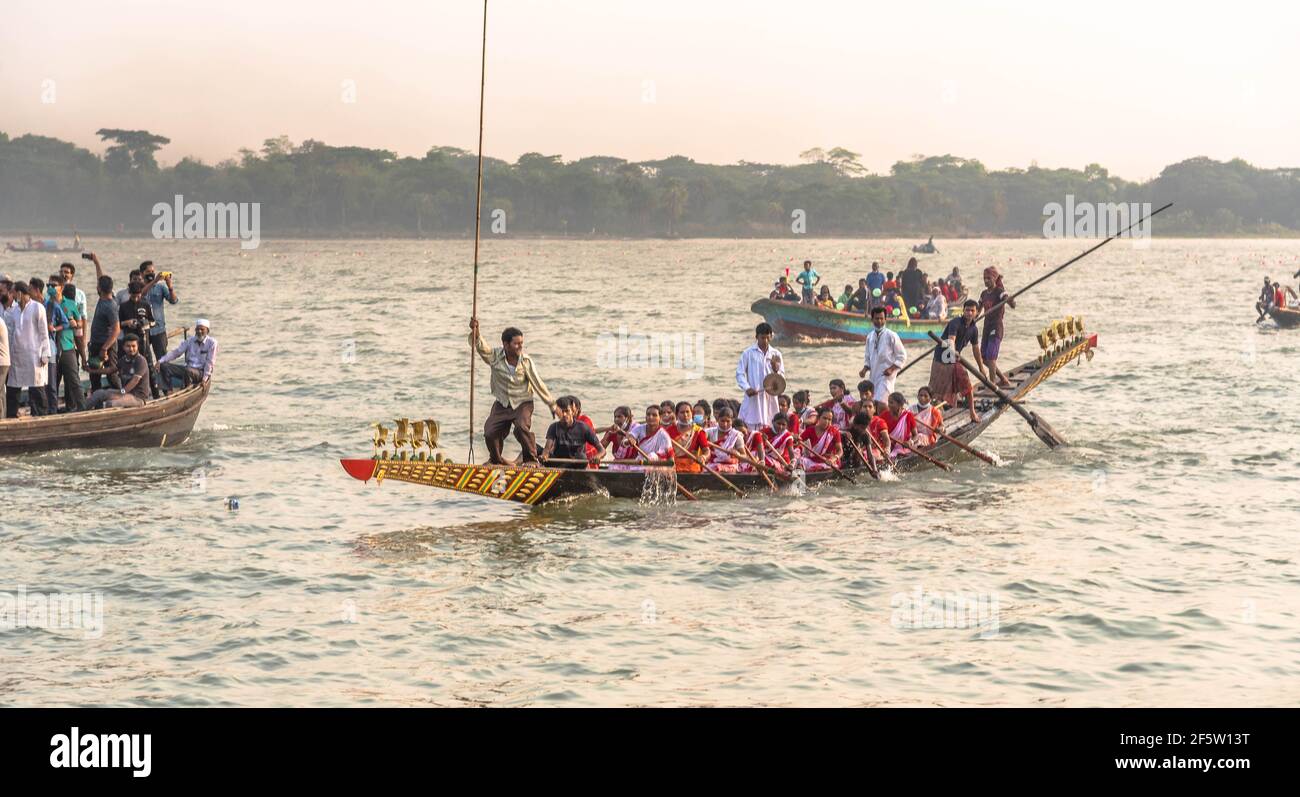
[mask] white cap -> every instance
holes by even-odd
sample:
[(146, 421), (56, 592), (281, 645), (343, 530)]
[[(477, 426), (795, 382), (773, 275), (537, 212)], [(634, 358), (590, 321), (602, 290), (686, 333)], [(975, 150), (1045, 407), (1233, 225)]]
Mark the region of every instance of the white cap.
[(196, 320), (194, 327), (202, 327), (206, 328), (210, 330), (210, 325), (208, 319), (200, 318)]

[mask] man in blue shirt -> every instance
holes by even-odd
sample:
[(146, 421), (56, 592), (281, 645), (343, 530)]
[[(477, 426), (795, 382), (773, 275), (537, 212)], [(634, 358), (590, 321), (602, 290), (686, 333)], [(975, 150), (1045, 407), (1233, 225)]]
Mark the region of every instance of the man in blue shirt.
[(173, 287), (171, 272), (163, 272), (161, 281), (155, 282), (157, 275), (153, 261), (144, 261), (140, 266), (141, 277), (147, 285), (152, 284), (143, 297), (150, 306), (154, 317), (155, 325), (149, 335), (148, 344), (152, 349), (155, 361), (167, 353), (167, 329), (164, 310), (164, 302), (174, 304), (178, 303), (178, 297)]
[(820, 281), (820, 276), (813, 269), (811, 260), (804, 261), (804, 270), (799, 273), (795, 280), (802, 286), (802, 291), (803, 303), (808, 304), (815, 304), (814, 288)]
[(886, 280), (885, 275), (880, 272), (878, 262), (873, 261), (871, 265), (871, 270), (865, 278), (870, 296), (869, 301), (869, 307), (874, 307), (881, 304), (881, 296), (875, 293), (879, 290), (883, 295), (883, 287)]
[(43, 388), (45, 396), (45, 406), (48, 414), (57, 414), (57, 394), (53, 386), (58, 370), (57, 345), (59, 334), (70, 327), (68, 319), (59, 303), (51, 300), (46, 291), (45, 282), (34, 276), (29, 282), (32, 298), (43, 297), (49, 335), (51, 356), (47, 364), (47, 383)]
[(52, 415), (57, 411), (58, 403), (57, 397), (59, 382), (62, 381), (65, 387), (65, 407), (68, 412), (85, 410), (85, 402), (80, 380), (79, 361), (79, 350), (75, 339), (82, 317), (80, 309), (75, 300), (64, 296), (65, 283), (61, 275), (51, 275), (46, 295), (47, 318), (51, 329), (51, 350), (53, 357), (50, 363), (50, 374), (47, 384), (47, 404)]

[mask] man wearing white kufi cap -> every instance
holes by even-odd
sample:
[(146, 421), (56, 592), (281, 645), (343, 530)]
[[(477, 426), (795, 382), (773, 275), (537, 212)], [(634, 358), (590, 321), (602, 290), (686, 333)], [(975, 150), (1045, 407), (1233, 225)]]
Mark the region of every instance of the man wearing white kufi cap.
[[(194, 335), (189, 337), (159, 360), (164, 392), (171, 393), (173, 379), (180, 380), (185, 387), (201, 383), (206, 384), (212, 375), (218, 346), (217, 341), (210, 336), (210, 322), (205, 318), (198, 318), (194, 325)], [(184, 355), (184, 364), (171, 362)]]

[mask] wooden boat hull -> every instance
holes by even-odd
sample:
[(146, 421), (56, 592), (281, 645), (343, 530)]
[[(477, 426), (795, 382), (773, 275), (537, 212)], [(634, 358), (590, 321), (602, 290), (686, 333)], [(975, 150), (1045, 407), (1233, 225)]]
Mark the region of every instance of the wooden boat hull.
[[(805, 339), (850, 341), (864, 343), (872, 327), (870, 317), (862, 313), (831, 310), (794, 302), (761, 299), (751, 304), (751, 311), (761, 316), (772, 325), (778, 339), (785, 340)], [(896, 332), (905, 341), (931, 341), (927, 333), (941, 334), (948, 320), (913, 319), (909, 322), (897, 319), (887, 319), (886, 326)]]
[(27, 417), (0, 421), (0, 455), (71, 448), (108, 447), (171, 447), (183, 443), (191, 433), (211, 387), (209, 383), (176, 391), (170, 395), (135, 408), (114, 408), (31, 418)]
[[(346, 473), (359, 481), (391, 480), (479, 495), (531, 506), (572, 496), (595, 495), (633, 499), (674, 491), (670, 468), (647, 468), (662, 477), (648, 476), (644, 470), (564, 469), (547, 467), (487, 465), (366, 458), (340, 460)], [(1076, 338), (1053, 354), (1014, 368), (1007, 375), (1013, 384), (1006, 392), (1019, 400), (1066, 365), (1092, 353), (1098, 339), (1094, 336)], [(975, 392), (978, 420), (950, 426), (948, 434), (968, 445), (1002, 415), (1007, 406), (982, 386)], [(729, 490), (714, 476), (707, 473), (678, 473), (675, 480), (693, 493), (714, 494)], [(725, 477), (746, 493), (767, 494), (770, 488), (760, 474), (728, 473)], [(944, 440), (925, 451), (939, 461), (949, 462), (969, 456), (960, 447)], [(903, 473), (935, 467), (918, 456), (908, 454), (897, 458), (895, 470)], [(805, 479), (809, 487), (841, 478), (832, 471), (809, 471)], [(848, 468), (844, 472), (860, 483), (873, 480), (864, 468)]]
[(1288, 308), (1280, 308), (1274, 307), (1268, 311), (1268, 315), (1275, 321), (1280, 328), (1290, 329), (1300, 327), (1300, 310)]

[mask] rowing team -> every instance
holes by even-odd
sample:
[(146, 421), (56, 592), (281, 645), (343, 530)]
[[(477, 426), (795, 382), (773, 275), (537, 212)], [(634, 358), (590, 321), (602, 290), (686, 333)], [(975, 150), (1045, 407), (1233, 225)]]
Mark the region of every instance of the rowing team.
[(780, 409), (768, 424), (751, 429), (726, 402), (714, 408), (709, 422), (700, 414), (701, 406), (682, 401), (673, 406), (651, 405), (646, 408), (643, 422), (634, 423), (630, 407), (622, 406), (614, 410), (614, 422), (599, 439), (575, 396), (558, 398), (559, 419), (549, 427), (541, 461), (577, 467), (597, 467), (608, 451), (613, 454), (609, 469), (633, 471), (648, 462), (672, 462), (678, 472), (700, 472), (705, 466), (719, 472), (750, 473), (760, 469), (786, 474), (796, 470), (814, 471), (854, 467), (880, 468), (911, 449), (934, 446), (943, 430), (942, 411), (932, 403), (929, 387), (919, 388), (917, 403), (909, 407), (902, 393), (891, 393), (887, 403), (872, 401), (873, 385), (867, 380), (858, 385), (859, 399), (847, 393), (843, 380), (830, 382), (832, 398), (814, 407), (808, 405), (807, 391), (796, 392), (793, 410), (787, 395), (779, 398)]

